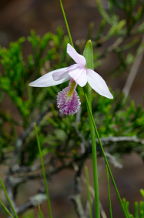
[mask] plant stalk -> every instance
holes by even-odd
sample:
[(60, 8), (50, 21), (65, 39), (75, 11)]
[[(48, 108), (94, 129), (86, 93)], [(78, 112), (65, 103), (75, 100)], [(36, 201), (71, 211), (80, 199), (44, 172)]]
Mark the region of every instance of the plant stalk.
[(89, 108), (91, 104), (90, 104), (86, 93), (84, 92), (86, 100), (87, 106), (88, 115), (89, 119), (90, 131), (91, 136), (92, 150), (92, 158), (93, 174), (94, 191), (94, 197), (95, 205), (94, 203), (95, 214), (96, 218), (100, 218), (100, 207), (99, 190), (98, 173), (97, 156), (97, 152), (96, 148), (97, 148), (96, 142), (96, 138), (95, 129), (93, 125), (92, 118), (91, 120), (91, 115), (89, 109)]

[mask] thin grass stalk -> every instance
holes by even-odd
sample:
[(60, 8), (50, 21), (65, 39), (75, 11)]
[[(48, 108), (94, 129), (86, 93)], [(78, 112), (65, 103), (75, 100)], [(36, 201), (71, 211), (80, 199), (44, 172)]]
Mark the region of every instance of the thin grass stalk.
[(60, 5), (64, 19), (66, 27), (68, 34), (70, 43), (74, 48), (74, 43), (73, 42), (71, 33), (68, 22), (64, 8), (62, 0), (60, 0)]
[(109, 172), (107, 166), (105, 166), (106, 170), (108, 185), (108, 194), (109, 208), (109, 214), (110, 218), (113, 218), (112, 203), (111, 196), (111, 192), (110, 181), (110, 177)]
[(44, 218), (43, 212), (42, 211), (40, 205), (38, 205), (38, 218)]
[(40, 156), (41, 167), (43, 179), (45, 190), (47, 197), (47, 202), (48, 208), (49, 218), (53, 218), (52, 211), (51, 203), (49, 194), (49, 190), (48, 185), (46, 173), (45, 165), (42, 152), (41, 144), (39, 138), (37, 126), (35, 124), (35, 131), (37, 142), (39, 152)]
[(9, 204), (14, 215), (11, 217), (18, 218), (18, 216), (13, 204), (12, 200), (10, 198), (5, 186), (2, 180), (0, 178), (0, 184), (4, 192), (6, 198)]
[(13, 217), (13, 215), (11, 213), (1, 200), (0, 201), (0, 206), (5, 213), (11, 217)]
[(99, 191), (98, 174), (97, 157), (97, 151), (96, 138), (95, 131), (92, 120), (91, 121), (90, 114), (87, 106), (89, 120), (90, 130), (91, 137), (92, 149), (92, 161), (93, 171), (93, 175), (94, 191), (94, 197), (95, 205), (94, 203), (95, 214), (96, 218), (100, 218), (100, 208), (99, 195)]
[(86, 181), (87, 195), (89, 206), (88, 204), (89, 208), (89, 218), (93, 218), (92, 211), (92, 202), (90, 188), (90, 181), (89, 176), (88, 167), (85, 167), (85, 177)]

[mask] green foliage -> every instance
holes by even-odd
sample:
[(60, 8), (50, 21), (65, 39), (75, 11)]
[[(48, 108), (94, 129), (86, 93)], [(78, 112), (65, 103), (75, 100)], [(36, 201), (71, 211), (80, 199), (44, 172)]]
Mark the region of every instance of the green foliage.
[[(124, 198), (123, 202), (126, 209), (128, 213), (129, 217), (130, 218), (143, 218), (144, 216), (144, 200), (143, 201), (139, 201), (138, 203), (138, 201), (134, 202), (134, 211), (132, 214), (130, 211), (130, 207), (129, 209), (130, 203), (126, 200)], [(142, 194), (141, 194), (144, 199), (143, 191), (144, 191), (144, 190), (142, 190), (141, 191)]]
[(132, 30), (133, 26), (134, 25), (141, 20), (143, 16), (144, 6), (144, 2), (141, 0), (142, 1), (134, 0), (120, 0), (122, 1), (116, 0), (109, 0), (109, 5), (110, 11), (116, 12), (116, 11), (120, 10), (123, 14), (126, 20), (127, 31), (128, 33)]
[[(57, 34), (47, 33), (43, 37), (39, 37), (36, 33), (32, 32), (28, 38), (28, 40), (23, 38), (20, 39), (16, 42), (10, 44), (8, 48), (0, 48), (0, 61), (2, 68), (0, 80), (0, 87), (1, 91), (0, 98), (1, 104), (5, 104), (5, 98), (12, 102), (14, 108), (13, 110), (18, 113), (19, 119), (14, 115), (12, 111), (6, 110), (0, 112), (1, 116), (0, 120), (1, 132), (1, 146), (6, 147), (12, 145), (17, 138), (16, 133), (13, 129), (20, 127), (24, 128), (28, 127), (30, 120), (32, 112), (35, 108), (37, 110), (45, 100), (49, 98), (49, 100), (53, 97), (56, 92), (57, 88), (54, 88), (47, 93), (47, 89), (42, 91), (37, 89), (32, 89), (28, 86), (28, 82), (44, 73), (52, 68), (62, 67), (64, 64), (64, 60), (66, 55), (65, 50), (67, 39), (63, 34), (62, 30), (58, 28)], [(25, 56), (24, 52), (24, 48), (27, 42), (32, 43), (29, 46), (31, 50), (31, 54)], [(5, 130), (5, 123), (10, 124), (10, 129), (8, 133)], [(8, 139), (13, 135), (13, 139)], [(35, 101), (35, 104), (31, 103)], [(43, 110), (41, 107), (41, 111)]]

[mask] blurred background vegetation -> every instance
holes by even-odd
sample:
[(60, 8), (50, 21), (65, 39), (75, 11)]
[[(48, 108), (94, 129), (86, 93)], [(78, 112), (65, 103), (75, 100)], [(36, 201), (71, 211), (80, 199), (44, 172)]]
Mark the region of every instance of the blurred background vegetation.
[[(47, 173), (54, 212), (54, 217), (70, 218), (77, 216), (68, 197), (72, 195), (78, 195), (79, 191), (75, 190), (75, 176), (77, 172), (74, 165), (78, 167), (83, 175), (83, 166), (87, 164), (91, 175), (91, 164), (89, 158), (91, 151), (85, 102), (83, 100), (83, 93), (79, 90), (82, 106), (80, 113), (76, 116), (62, 117), (58, 113), (56, 105), (56, 95), (66, 84), (49, 88), (30, 88), (28, 83), (51, 70), (66, 66), (72, 63), (66, 52), (66, 45), (68, 41), (58, 0), (6, 0), (0, 1), (0, 105), (0, 174), (19, 213), (26, 211), (30, 214), (22, 217), (31, 217), (30, 213), (35, 213), (34, 217), (38, 217), (37, 212), (37, 207), (41, 202), (41, 197), (35, 205), (31, 200), (33, 196), (37, 196), (39, 192), (44, 195), (40, 172), (39, 155), (34, 128), (35, 123), (39, 128), (39, 138), (46, 164)], [(118, 183), (121, 193), (131, 204), (131, 213), (133, 213), (133, 202), (142, 199), (139, 190), (144, 187), (143, 165), (144, 155), (144, 108), (143, 93), (144, 89), (143, 82), (144, 77), (143, 68), (144, 38), (144, 2), (140, 0), (82, 0), (78, 2), (74, 0), (63, 1), (68, 17), (76, 49), (82, 53), (86, 40), (92, 38), (94, 49), (94, 58), (95, 68), (107, 81), (115, 97), (113, 101), (101, 97), (93, 93), (94, 97), (93, 108), (94, 113), (101, 137)], [(108, 211), (105, 175), (103, 161), (99, 158), (100, 170), (101, 198), (104, 211)], [(118, 218), (122, 217), (114, 191), (112, 195), (115, 214), (119, 214)], [(46, 204), (42, 203), (43, 212), (47, 213)], [(82, 178), (83, 193), (86, 188)], [(35, 210), (27, 210), (35, 206)], [(86, 199), (85, 193), (82, 198)], [(99, 148), (99, 157), (101, 153)], [(3, 217), (2, 211), (0, 217)]]

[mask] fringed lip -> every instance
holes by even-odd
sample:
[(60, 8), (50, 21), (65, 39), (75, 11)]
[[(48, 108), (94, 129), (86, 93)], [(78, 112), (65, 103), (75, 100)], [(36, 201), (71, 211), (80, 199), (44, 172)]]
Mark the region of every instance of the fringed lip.
[(80, 99), (75, 89), (73, 91), (70, 96), (69, 92), (70, 94), (70, 86), (68, 86), (58, 93), (57, 98), (57, 107), (58, 107), (61, 114), (66, 115), (73, 115), (77, 113), (79, 111), (80, 107), (81, 104)]

